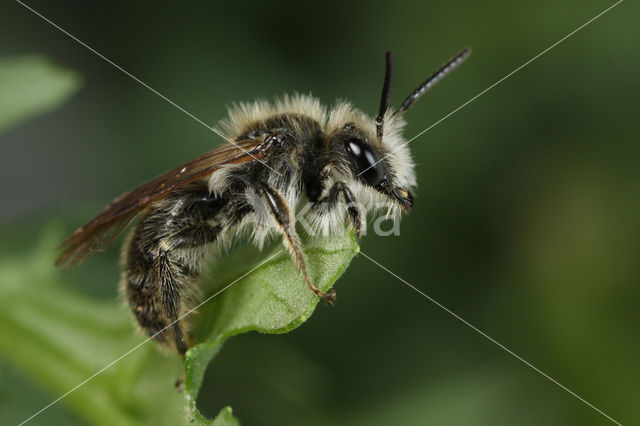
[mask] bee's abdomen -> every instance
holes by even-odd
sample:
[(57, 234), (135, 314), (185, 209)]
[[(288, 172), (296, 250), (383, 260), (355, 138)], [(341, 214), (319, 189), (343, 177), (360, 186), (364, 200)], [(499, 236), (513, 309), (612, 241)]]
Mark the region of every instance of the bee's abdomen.
[(196, 283), (204, 258), (204, 246), (216, 240), (222, 228), (215, 219), (221, 208), (227, 204), (226, 200), (212, 198), (201, 185), (194, 185), (150, 208), (141, 219), (132, 233), (123, 253), (123, 269), (122, 290), (128, 301), (134, 317), (141, 328), (158, 342), (174, 348), (183, 355), (191, 344), (185, 315), (192, 307), (193, 295), (197, 294)]

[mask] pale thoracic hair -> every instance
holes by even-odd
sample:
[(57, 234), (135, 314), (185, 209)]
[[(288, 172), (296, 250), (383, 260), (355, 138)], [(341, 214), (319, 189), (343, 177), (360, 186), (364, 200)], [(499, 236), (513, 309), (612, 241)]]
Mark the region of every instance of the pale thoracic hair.
[[(233, 138), (245, 132), (247, 128), (270, 117), (282, 114), (299, 114), (310, 118), (317, 122), (328, 140), (349, 122), (366, 132), (367, 142), (377, 148), (385, 157), (394, 171), (395, 184), (409, 189), (416, 186), (413, 160), (402, 131), (406, 123), (403, 118), (398, 116), (390, 109), (386, 112), (384, 132), (381, 140), (377, 139), (375, 119), (344, 101), (338, 101), (334, 106), (327, 108), (314, 96), (302, 94), (284, 95), (275, 101), (259, 100), (254, 102), (233, 104), (228, 110), (228, 117), (220, 121), (220, 126), (229, 138)], [(381, 210), (391, 216), (396, 217), (401, 213), (398, 205), (387, 197), (368, 186), (351, 173), (336, 169), (330, 171), (327, 188), (335, 181), (342, 181), (346, 182), (364, 211), (373, 214)], [(259, 196), (248, 190), (246, 196), (255, 213), (246, 217), (237, 232), (250, 234), (253, 241), (261, 248), (268, 238), (276, 234), (276, 226)], [(311, 225), (311, 233), (317, 235), (326, 235), (338, 231), (344, 227), (344, 205), (340, 208), (325, 212), (307, 209), (306, 221)], [(299, 185), (299, 176), (284, 181), (281, 176), (274, 173), (271, 177), (270, 185), (282, 192), (290, 206), (300, 208), (304, 206), (306, 198)], [(225, 165), (208, 179), (209, 190), (218, 196), (228, 190), (230, 172), (244, 165)], [(228, 239), (221, 235), (218, 242), (226, 243)]]

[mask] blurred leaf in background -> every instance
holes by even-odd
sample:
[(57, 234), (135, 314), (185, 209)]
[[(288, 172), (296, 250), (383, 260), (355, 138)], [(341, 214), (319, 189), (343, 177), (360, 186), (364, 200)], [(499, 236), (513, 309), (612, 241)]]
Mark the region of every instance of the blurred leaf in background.
[[(41, 241), (31, 253), (7, 255), (0, 261), (0, 321), (3, 325), (3, 332), (0, 336), (0, 352), (5, 361), (18, 368), (53, 395), (61, 395), (81, 383), (82, 389), (65, 397), (64, 405), (71, 407), (77, 416), (98, 425), (134, 425), (146, 422), (169, 425), (176, 424), (183, 418), (182, 396), (173, 390), (173, 383), (180, 374), (180, 365), (172, 358), (160, 356), (151, 344), (140, 348), (111, 368), (83, 385), (85, 380), (134, 347), (140, 341), (127, 314), (116, 300), (102, 301), (84, 297), (63, 287), (60, 271), (53, 267), (57, 245), (62, 234), (51, 229), (44, 231)], [(17, 393), (3, 382), (2, 414), (5, 425), (26, 420), (25, 412), (17, 412), (12, 409), (25, 395)], [(31, 415), (55, 398), (47, 397), (40, 407), (30, 404)], [(48, 424), (47, 419), (34, 419), (34, 424)]]
[(61, 67), (38, 55), (25, 55), (13, 57), (0, 57), (0, 134), (9, 128), (35, 116), (48, 112), (60, 105), (79, 89), (81, 82), (81, 78), (77, 73)]

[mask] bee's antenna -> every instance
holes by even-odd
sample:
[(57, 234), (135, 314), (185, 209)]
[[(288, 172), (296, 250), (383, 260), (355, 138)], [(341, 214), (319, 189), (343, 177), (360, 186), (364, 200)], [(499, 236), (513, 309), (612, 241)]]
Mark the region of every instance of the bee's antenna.
[(377, 139), (382, 140), (384, 125), (384, 117), (389, 105), (389, 96), (392, 84), (394, 63), (393, 60), (393, 55), (391, 51), (387, 51), (385, 56), (386, 60), (386, 64), (385, 75), (382, 92), (379, 112), (375, 120), (376, 126)]
[(402, 116), (414, 103), (440, 80), (464, 61), (471, 53), (471, 48), (465, 48), (454, 57), (447, 62), (439, 69), (416, 88), (403, 102), (395, 114), (395, 116)]

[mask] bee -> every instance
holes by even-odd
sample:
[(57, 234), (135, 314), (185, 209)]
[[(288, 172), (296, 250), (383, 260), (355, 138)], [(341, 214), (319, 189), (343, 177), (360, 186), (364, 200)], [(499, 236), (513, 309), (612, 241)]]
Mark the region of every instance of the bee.
[(263, 101), (236, 104), (230, 108), (228, 118), (221, 122), (222, 134), (228, 138), (228, 143), (177, 167), (117, 198), (88, 223), (78, 229), (61, 244), (62, 253), (56, 262), (56, 266), (73, 267), (98, 250), (103, 250), (138, 216), (138, 220), (123, 248), (121, 286), (135, 320), (143, 330), (161, 344), (183, 355), (193, 343), (186, 320), (181, 319), (193, 306), (198, 278), (206, 261), (207, 247), (214, 243), (227, 243), (246, 231), (260, 248), (270, 236), (280, 234), (303, 280), (313, 293), (331, 303), (335, 300), (335, 291), (324, 292), (314, 285), (308, 274), (302, 244), (296, 230), (296, 209), (304, 203), (311, 206), (306, 214), (316, 229), (331, 233), (346, 222), (358, 238), (366, 227), (366, 212), (383, 206), (393, 214), (411, 211), (414, 202), (411, 192), (416, 184), (413, 161), (402, 132), (405, 123), (403, 116), (425, 92), (468, 57), (471, 49), (465, 48), (418, 86), (395, 111), (389, 107), (393, 68), (393, 55), (387, 51), (385, 75), (379, 111), (374, 119), (346, 102), (339, 102), (329, 110), (309, 95), (286, 96), (273, 103)]

